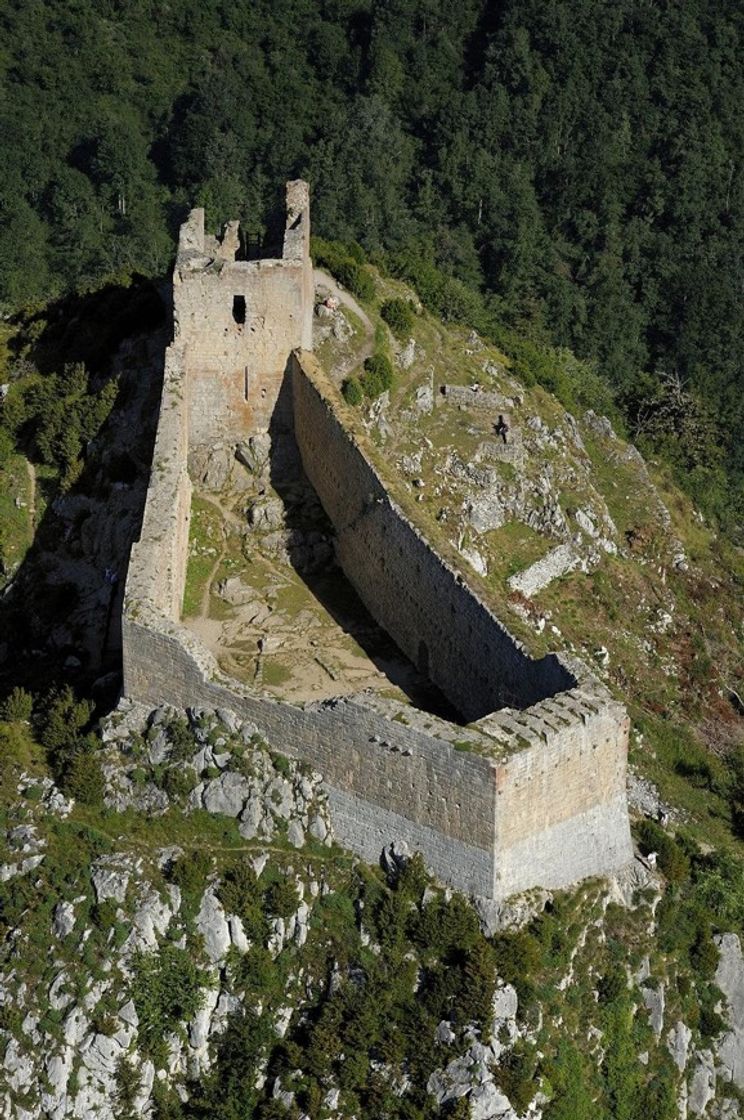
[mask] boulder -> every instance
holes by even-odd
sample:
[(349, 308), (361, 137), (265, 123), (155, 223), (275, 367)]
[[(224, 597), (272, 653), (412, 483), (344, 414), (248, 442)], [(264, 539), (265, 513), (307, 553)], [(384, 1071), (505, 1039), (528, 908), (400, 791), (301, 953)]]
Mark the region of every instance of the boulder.
[(691, 1031), (684, 1022), (679, 1021), (669, 1030), (667, 1037), (667, 1047), (678, 1070), (683, 1073), (687, 1064), (689, 1045), (692, 1035)]
[(214, 888), (210, 888), (205, 892), (195, 924), (198, 932), (202, 934), (206, 953), (212, 963), (216, 963), (224, 959), (231, 944), (230, 929), (224, 910), (215, 893)]
[(107, 857), (102, 857), (92, 871), (91, 876), (96, 896), (96, 901), (100, 903), (107, 900), (112, 900), (120, 903), (124, 903), (131, 872), (131, 868), (127, 865), (112, 865)]
[(490, 1081), (475, 1087), (470, 1094), (470, 1114), (471, 1120), (491, 1120), (498, 1117), (514, 1116), (509, 1099)]
[(718, 1057), (723, 1078), (734, 1082), (738, 1089), (744, 1091), (744, 961), (739, 937), (733, 933), (726, 933), (716, 939), (720, 954), (719, 962), (715, 977), (715, 983), (723, 993), (728, 1005), (726, 1017), (730, 1028), (723, 1037), (718, 1047)]
[(227, 771), (205, 785), (202, 797), (204, 806), (209, 812), (235, 817), (239, 815), (251, 793), (251, 786), (247, 778), (240, 774), (233, 771)]
[(707, 1050), (695, 1052), (695, 1067), (689, 1084), (688, 1107), (688, 1112), (696, 1116), (702, 1116), (715, 1095), (716, 1077), (712, 1052)]
[(73, 903), (62, 900), (55, 907), (53, 917), (52, 926), (55, 936), (61, 939), (67, 936), (73, 930), (75, 923), (75, 913)]

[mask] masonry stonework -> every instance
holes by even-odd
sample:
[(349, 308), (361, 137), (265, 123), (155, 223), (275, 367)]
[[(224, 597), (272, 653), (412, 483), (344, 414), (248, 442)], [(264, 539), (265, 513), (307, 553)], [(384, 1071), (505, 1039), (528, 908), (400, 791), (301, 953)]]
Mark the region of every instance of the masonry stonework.
[[(174, 276), (174, 341), (168, 351), (157, 438), (141, 536), (131, 553), (123, 618), (124, 694), (147, 703), (229, 708), (258, 726), (276, 749), (307, 761), (325, 776), (338, 839), (370, 861), (394, 840), (420, 851), (436, 875), (465, 892), (497, 899), (534, 886), (562, 887), (586, 876), (612, 872), (632, 858), (624, 787), (629, 722), (623, 709), (579, 661), (554, 653), (536, 662), (401, 509), (354, 429), (353, 418), (309, 351), (313, 303), (307, 185), (299, 181), (287, 185), (288, 217), (282, 259), (254, 262), (236, 261), (239, 233), (231, 222), (220, 241), (205, 236), (203, 211), (194, 211), (182, 229)], [(224, 675), (212, 656), (180, 622), (187, 553), (191, 488), (188, 465), (199, 450), (273, 429), (280, 410), (282, 427), (292, 424), (304, 468), (334, 526), (339, 564), (377, 621), (440, 689), (469, 725), (467, 729), (369, 693), (304, 705), (277, 701)]]

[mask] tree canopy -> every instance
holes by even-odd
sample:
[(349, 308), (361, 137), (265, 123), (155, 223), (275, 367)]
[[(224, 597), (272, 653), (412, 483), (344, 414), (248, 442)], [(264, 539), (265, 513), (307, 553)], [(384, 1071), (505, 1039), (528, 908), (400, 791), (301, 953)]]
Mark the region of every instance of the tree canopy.
[(0, 168), (0, 298), (6, 311), (137, 270), (152, 276), (167, 270), (177, 223), (189, 205), (205, 204), (210, 226), (240, 216), (254, 248), (269, 246), (283, 180), (303, 175), (313, 186), (313, 224), (319, 236), (361, 244), (370, 255), (412, 253), (482, 293), (499, 323), (596, 361), (633, 426), (672, 381), (705, 410), (728, 472), (721, 491), (730, 509), (744, 503), (744, 302), (744, 188), (742, 180), (744, 77), (741, 65), (744, 8), (711, 0), (554, 0), (461, 0), (255, 0), (250, 4), (187, 0), (171, 5), (131, 0), (9, 0), (0, 15), (4, 47), (0, 64), (0, 121), (5, 157)]

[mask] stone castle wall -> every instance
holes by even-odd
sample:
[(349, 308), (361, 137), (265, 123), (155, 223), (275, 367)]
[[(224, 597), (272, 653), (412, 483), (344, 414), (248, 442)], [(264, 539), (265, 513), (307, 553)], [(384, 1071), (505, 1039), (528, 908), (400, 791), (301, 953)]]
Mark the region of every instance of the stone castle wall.
[[(296, 291), (278, 309), (267, 303), (261, 354), (275, 350), (274, 367), (253, 383), (247, 411), (233, 412), (242, 361), (249, 350), (236, 347), (220, 367), (200, 337), (199, 291), (223, 315), (225, 296), (233, 294), (234, 274), (226, 284), (214, 262), (234, 263), (237, 232), (229, 227), (221, 243), (204, 237), (203, 216), (196, 211), (182, 229), (177, 266), (193, 276), (179, 282), (190, 291), (187, 303), (177, 294), (179, 332), (168, 352), (152, 472), (140, 538), (131, 551), (123, 620), (124, 694), (147, 703), (230, 708), (257, 725), (276, 749), (308, 762), (325, 776), (338, 839), (365, 858), (376, 861), (383, 847), (395, 840), (421, 851), (434, 873), (460, 890), (496, 899), (533, 886), (563, 887), (585, 876), (612, 871), (632, 858), (624, 790), (628, 727), (624, 711), (580, 662), (556, 654), (534, 662), (448, 563), (441, 559), (393, 500), (353, 431), (351, 420), (311, 355), (297, 353), (291, 364), (291, 394), (283, 377), (291, 343), (306, 341), (309, 260), (306, 186), (290, 183), (284, 262), (266, 262)], [(179, 621), (187, 559), (190, 497), (188, 454), (211, 438), (241, 440), (274, 422), (265, 400), (288, 401), (304, 466), (335, 526), (340, 563), (375, 616), (472, 724), (464, 729), (392, 701), (366, 695), (303, 705), (279, 702), (226, 677), (206, 649)], [(287, 313), (285, 339), (280, 345), (270, 316)], [(261, 292), (260, 270), (237, 270), (252, 277)], [(466, 739), (472, 750), (455, 749), (457, 739)], [(254, 290), (246, 283), (246, 304)]]
[[(178, 707), (230, 708), (245, 720), (254, 722), (274, 749), (304, 760), (323, 774), (328, 791), (336, 834), (341, 842), (370, 861), (377, 861), (384, 846), (396, 839), (423, 853), (428, 864), (440, 878), (465, 891), (491, 897), (495, 874), (494, 827), (496, 788), (494, 764), (487, 758), (459, 751), (433, 733), (406, 726), (407, 707), (389, 700), (378, 708), (360, 698), (347, 698), (299, 707), (260, 695), (221, 674), (212, 657), (189, 631), (146, 604), (129, 603), (124, 617), (124, 660), (125, 694), (153, 706), (165, 702)], [(429, 716), (426, 721), (435, 727), (439, 721)]]
[(293, 382), (295, 434), (306, 473), (336, 529), (336, 558), (368, 609), (413, 663), (438, 686), (467, 722), (505, 706), (525, 708), (550, 695), (572, 688), (577, 682), (555, 654), (534, 661), (456, 572), (430, 545), (395, 502), (374, 467), (350, 433), (356, 420), (330, 384), (314, 356), (304, 353), (293, 356)]

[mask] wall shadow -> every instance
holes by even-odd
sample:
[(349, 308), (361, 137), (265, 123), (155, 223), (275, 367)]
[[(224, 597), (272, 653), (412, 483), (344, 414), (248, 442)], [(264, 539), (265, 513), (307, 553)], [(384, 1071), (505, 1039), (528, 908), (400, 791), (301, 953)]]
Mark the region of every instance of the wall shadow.
[(363, 650), (372, 663), (407, 696), (413, 706), (454, 723), (463, 723), (462, 717), (436, 686), (413, 665), (388, 634), (374, 619), (332, 555), (335, 531), (304, 471), (294, 434), (290, 365), (288, 364), (269, 428), (271, 447), (269, 467), (271, 484), (284, 505), (284, 519), (288, 535), (287, 552), (294, 571), (343, 632), (350, 636)]
[[(34, 490), (35, 526), (33, 541), (22, 562), (0, 592), (0, 697), (18, 684), (37, 694), (69, 683), (78, 694), (93, 698), (101, 713), (117, 703), (121, 685), (121, 612), (130, 547), (139, 535), (149, 477), (162, 382), (164, 353), (170, 334), (168, 286), (136, 277), (128, 288), (115, 284), (90, 295), (64, 297), (22, 325), (36, 340), (27, 357), (43, 376), (62, 370), (66, 363), (83, 362), (90, 375), (92, 389), (97, 390), (114, 377), (119, 389), (111, 413), (95, 437), (85, 446), (83, 471), (73, 487), (65, 493), (43, 468)], [(33, 461), (33, 446), (21, 430), (21, 448)]]

